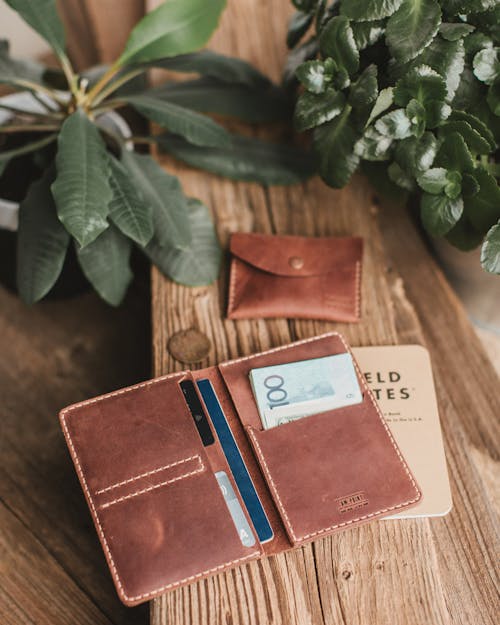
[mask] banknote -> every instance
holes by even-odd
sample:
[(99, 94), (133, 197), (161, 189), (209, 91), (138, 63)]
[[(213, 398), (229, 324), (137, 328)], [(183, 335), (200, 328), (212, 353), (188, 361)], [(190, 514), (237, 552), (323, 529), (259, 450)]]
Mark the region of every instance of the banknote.
[(254, 369), (250, 371), (250, 381), (264, 429), (268, 429), (293, 420), (335, 408), (356, 404), (362, 402), (362, 394), (351, 355), (347, 353)]

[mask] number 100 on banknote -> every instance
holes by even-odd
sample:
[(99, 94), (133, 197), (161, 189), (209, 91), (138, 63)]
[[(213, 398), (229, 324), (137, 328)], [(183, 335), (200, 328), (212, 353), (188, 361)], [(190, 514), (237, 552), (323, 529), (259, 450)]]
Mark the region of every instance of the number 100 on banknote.
[(250, 381), (264, 429), (272, 428), (297, 419), (321, 412), (362, 402), (362, 395), (352, 358), (349, 353), (335, 355), (254, 369), (250, 371)]

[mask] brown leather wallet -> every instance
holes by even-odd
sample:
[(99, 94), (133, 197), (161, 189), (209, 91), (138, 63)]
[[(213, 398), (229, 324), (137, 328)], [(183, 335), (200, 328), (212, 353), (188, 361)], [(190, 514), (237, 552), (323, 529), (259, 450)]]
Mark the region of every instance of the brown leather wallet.
[(361, 237), (319, 237), (281, 236), (250, 233), (236, 233), (231, 236), (230, 245), (231, 261), (227, 315), (229, 319), (252, 318), (271, 318), (275, 317), (317, 319), (352, 322), (360, 319), (361, 266), (363, 243)]
[[(263, 431), (249, 381), (249, 371), (253, 368), (343, 353), (350, 350), (340, 335), (331, 333), (197, 371), (185, 371), (168, 375), (70, 406), (60, 413), (62, 427), (120, 599), (127, 605), (135, 605), (167, 591), (246, 562), (296, 547), (307, 541), (394, 513), (418, 503), (421, 493), (394, 440), (371, 393), (357, 367), (364, 402), (298, 420)], [(205, 447), (179, 385), (182, 380), (210, 380), (269, 520), (275, 537), (260, 544), (213, 426), (214, 441)], [(224, 471), (228, 476), (254, 536), (253, 546), (243, 546), (214, 473)]]

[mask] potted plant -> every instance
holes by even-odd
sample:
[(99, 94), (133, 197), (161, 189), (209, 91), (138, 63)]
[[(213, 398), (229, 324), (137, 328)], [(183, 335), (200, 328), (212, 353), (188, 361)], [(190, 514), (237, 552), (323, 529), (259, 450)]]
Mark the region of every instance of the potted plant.
[(285, 74), (286, 81), (301, 83), (294, 118), (298, 131), (312, 130), (312, 141), (320, 175), (329, 186), (343, 187), (360, 164), (376, 183), (382, 179), (403, 193), (410, 192), (418, 195), (422, 225), (432, 237), (444, 237), (457, 248), (468, 250), (481, 245), (480, 259), (483, 268), (494, 274), (500, 274), (500, 203), (498, 151), (500, 136), (500, 5), (494, 0), (348, 0), (293, 0), (296, 10), (290, 21), (287, 41), (291, 50)]
[[(19, 200), (18, 229), (16, 234), (18, 291), (25, 301), (32, 303), (44, 297), (55, 284), (71, 249), (86, 277), (105, 301), (115, 305), (121, 302), (132, 276), (129, 263), (132, 246), (138, 246), (168, 277), (189, 285), (208, 284), (216, 278), (221, 256), (208, 209), (200, 201), (185, 196), (178, 179), (161, 168), (151, 156), (134, 151), (134, 145), (155, 144), (191, 164), (237, 179), (255, 180), (267, 184), (294, 183), (311, 173), (306, 157), (298, 150), (232, 134), (205, 113), (231, 116), (253, 124), (284, 118), (289, 108), (284, 92), (246, 62), (202, 49), (217, 25), (226, 0), (168, 0), (144, 17), (133, 29), (119, 58), (109, 67), (101, 66), (76, 74), (66, 53), (64, 28), (57, 12), (55, 0), (5, 0), (14, 10), (52, 46), (62, 68), (54, 71), (39, 64), (10, 58), (8, 43), (0, 42), (0, 82), (22, 93), (0, 101), (0, 172), (0, 198), (8, 190), (10, 203), (0, 205), (0, 221), (15, 226), (17, 202)], [(201, 77), (180, 82), (172, 80), (151, 89), (140, 79), (153, 66), (181, 73), (196, 73)], [(161, 129), (155, 134), (132, 135), (119, 115), (128, 106)]]

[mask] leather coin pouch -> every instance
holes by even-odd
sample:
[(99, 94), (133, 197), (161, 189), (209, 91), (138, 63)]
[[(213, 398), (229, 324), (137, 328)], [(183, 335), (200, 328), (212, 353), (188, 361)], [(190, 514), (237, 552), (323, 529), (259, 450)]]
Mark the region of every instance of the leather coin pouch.
[[(416, 504), (422, 496), (361, 373), (356, 369), (363, 398), (361, 403), (312, 415), (266, 430), (262, 426), (250, 384), (249, 371), (255, 368), (349, 352), (348, 346), (338, 333), (330, 333), (200, 370), (174, 373), (70, 406), (62, 411), (59, 419), (119, 596), (126, 605), (134, 605), (181, 586), (241, 564), (292, 549), (317, 538), (386, 516)], [(246, 493), (238, 488), (231, 459), (224, 451), (228, 438), (217, 427), (214, 409), (224, 414), (229, 434), (239, 450), (272, 531), (272, 538), (260, 541)], [(187, 380), (204, 408), (212, 435), (202, 437), (182, 390)], [(234, 490), (231, 506), (241, 510), (241, 519), (248, 531), (242, 540), (223, 491)], [(217, 399), (216, 406), (203, 403), (202, 387), (209, 384)], [(222, 473), (227, 480), (224, 489), (217, 480)]]
[(227, 317), (231, 319), (252, 318), (272, 318), (277, 317), (315, 319), (350, 322), (358, 321), (360, 317), (361, 266), (363, 242), (360, 237), (322, 237), (280, 236), (250, 233), (236, 233), (231, 236), (230, 244), (231, 260)]

